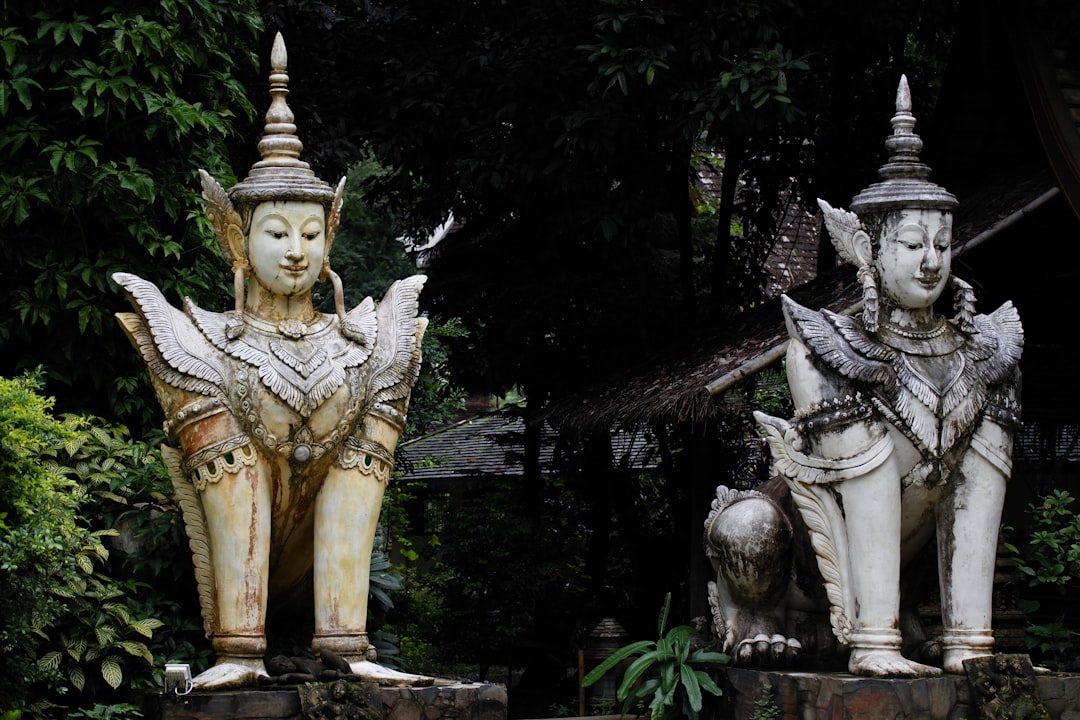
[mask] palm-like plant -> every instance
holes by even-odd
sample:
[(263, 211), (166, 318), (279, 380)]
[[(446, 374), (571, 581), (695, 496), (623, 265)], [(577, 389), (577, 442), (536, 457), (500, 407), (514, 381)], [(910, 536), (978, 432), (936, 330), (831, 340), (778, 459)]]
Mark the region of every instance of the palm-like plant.
[(652, 695), (649, 705), (652, 720), (666, 720), (677, 717), (698, 718), (703, 702), (702, 690), (720, 697), (722, 690), (700, 665), (726, 664), (731, 658), (726, 654), (690, 647), (694, 629), (687, 625), (680, 625), (665, 631), (672, 595), (668, 593), (662, 606), (658, 621), (658, 639), (637, 641), (618, 649), (582, 679), (582, 686), (590, 686), (629, 657), (638, 656), (627, 668), (617, 691), (617, 699), (623, 702), (623, 713), (627, 714), (638, 702)]

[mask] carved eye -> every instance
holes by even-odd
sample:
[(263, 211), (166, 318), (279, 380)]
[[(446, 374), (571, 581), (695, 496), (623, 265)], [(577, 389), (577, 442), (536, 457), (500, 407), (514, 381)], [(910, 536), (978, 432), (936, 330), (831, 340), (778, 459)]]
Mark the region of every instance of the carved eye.
[(943, 228), (936, 234), (935, 243), (938, 249), (943, 252), (949, 248), (951, 243), (951, 233), (949, 228)]

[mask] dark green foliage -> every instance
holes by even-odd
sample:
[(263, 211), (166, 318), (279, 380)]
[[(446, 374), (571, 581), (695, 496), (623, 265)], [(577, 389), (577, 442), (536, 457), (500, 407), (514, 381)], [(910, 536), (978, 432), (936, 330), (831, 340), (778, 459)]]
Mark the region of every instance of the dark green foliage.
[(617, 692), (617, 699), (624, 702), (622, 712), (627, 715), (639, 703), (648, 700), (652, 720), (669, 720), (680, 717), (696, 720), (702, 710), (703, 702), (702, 690), (720, 697), (722, 690), (702, 666), (726, 664), (731, 660), (727, 655), (694, 646), (695, 631), (690, 625), (678, 625), (665, 632), (672, 594), (668, 593), (661, 608), (657, 626), (658, 639), (637, 641), (615, 651), (582, 679), (582, 686), (590, 686), (629, 658), (635, 658), (626, 668)]
[(144, 588), (132, 580), (115, 580), (109, 571), (113, 554), (107, 544), (119, 534), (108, 520), (106, 507), (124, 503), (140, 488), (139, 473), (152, 465), (144, 446), (129, 441), (124, 430), (76, 416), (53, 417), (50, 412), (52, 401), (37, 394), (37, 380), (24, 376), (13, 380), (0, 379), (0, 434), (4, 450), (0, 464), (0, 638), (5, 685), (0, 695), (0, 708), (20, 707), (37, 717), (64, 717), (71, 708), (93, 706), (95, 702), (117, 697), (115, 690), (151, 684), (151, 637), (162, 621), (151, 617), (149, 606), (134, 599)]
[(1080, 579), (1080, 515), (1070, 506), (1076, 501), (1067, 490), (1055, 490), (1041, 498), (1041, 502), (1029, 505), (1028, 510), (1032, 524), (1026, 545), (1022, 551), (1014, 545), (1007, 546), (1016, 556), (1017, 563), (1031, 586), (1046, 585), (1053, 586), (1064, 592), (1068, 589), (1077, 590)]
[(1031, 525), (1020, 544), (1004, 543), (1035, 595), (1040, 589), (1052, 589), (1052, 596), (1026, 600), (1021, 603), (1037, 621), (1027, 627), (1025, 642), (1037, 662), (1063, 669), (1074, 670), (1080, 660), (1080, 633), (1074, 628), (1077, 620), (1072, 596), (1080, 590), (1080, 516), (1072, 506), (1076, 500), (1068, 490), (1054, 490), (1027, 507)]
[(749, 720), (782, 720), (783, 714), (780, 708), (776, 703), (775, 694), (775, 688), (768, 682), (764, 682), (761, 688), (761, 694), (755, 699), (753, 707), (753, 712)]
[(117, 0), (102, 3), (8, 0), (0, 20), (0, 160), (0, 305), (9, 310), (0, 321), (0, 374), (9, 375), (43, 363), (61, 410), (88, 410), (148, 424), (151, 417), (141, 365), (118, 329), (111, 313), (126, 308), (108, 276), (121, 268), (155, 281), (171, 299), (190, 294), (213, 306), (226, 296), (227, 269), (214, 249), (199, 197), (198, 167), (227, 182), (231, 175), (227, 142), (235, 139), (237, 122), (247, 132), (255, 115), (242, 83), (257, 65), (248, 45), (261, 25), (253, 0)]
[[(922, 121), (929, 119), (929, 95), (946, 52), (954, 3), (896, 3), (874, 0), (854, 11), (843, 2), (799, 3), (781, 0), (729, 3), (590, 0), (583, 2), (448, 3), (431, 0), (346, 6), (314, 0), (262, 0), (268, 25), (319, 47), (320, 53), (294, 53), (294, 106), (325, 120), (306, 137), (318, 166), (338, 169), (367, 145), (389, 171), (369, 178), (374, 197), (392, 205), (406, 231), (422, 237), (452, 214), (465, 225), (442, 244), (424, 302), (468, 323), (469, 339), (453, 344), (460, 383), (484, 390), (524, 389), (534, 407), (636, 362), (659, 342), (688, 335), (705, 320), (719, 320), (760, 298), (762, 261), (775, 239), (777, 213), (791, 197), (813, 208), (813, 197), (845, 198), (872, 179), (882, 157), (882, 113), (889, 113), (900, 71), (910, 75)], [(703, 232), (693, 232), (692, 169), (701, 146), (726, 154), (725, 175), (741, 192), (712, 209)]]
[(25, 688), (46, 675), (33, 661), (41, 639), (33, 630), (54, 623), (64, 610), (63, 600), (51, 591), (71, 583), (81, 575), (75, 558), (82, 547), (91, 541), (89, 531), (79, 525), (78, 510), (86, 495), (80, 487), (61, 473), (47, 468), (41, 458), (49, 447), (73, 437), (74, 429), (50, 415), (52, 402), (36, 394), (37, 383), (30, 378), (0, 379), (0, 560), (0, 676), (0, 710), (8, 709), (24, 698)]
[(425, 581), (441, 596), (441, 612), (420, 628), (420, 637), (436, 645), (444, 661), (480, 663), (482, 678), (491, 664), (528, 665), (524, 652), (546, 652), (562, 659), (573, 629), (576, 610), (587, 600), (585, 590), (588, 579), (581, 571), (584, 542), (570, 492), (550, 493), (541, 507), (526, 506), (520, 483), (506, 482), (489, 484), (482, 492), (466, 493), (454, 499), (449, 522), (439, 536), (442, 552)]

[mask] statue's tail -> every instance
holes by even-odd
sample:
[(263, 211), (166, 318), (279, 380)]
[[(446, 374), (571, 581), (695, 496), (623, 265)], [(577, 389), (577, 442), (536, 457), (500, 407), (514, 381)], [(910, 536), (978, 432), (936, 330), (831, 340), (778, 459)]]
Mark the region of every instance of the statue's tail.
[(194, 568), (206, 637), (211, 638), (217, 626), (216, 603), (216, 592), (209, 539), (206, 527), (205, 515), (195, 487), (184, 473), (181, 454), (177, 449), (162, 444), (161, 449), (162, 457), (175, 490), (175, 496), (182, 511), (193, 559)]

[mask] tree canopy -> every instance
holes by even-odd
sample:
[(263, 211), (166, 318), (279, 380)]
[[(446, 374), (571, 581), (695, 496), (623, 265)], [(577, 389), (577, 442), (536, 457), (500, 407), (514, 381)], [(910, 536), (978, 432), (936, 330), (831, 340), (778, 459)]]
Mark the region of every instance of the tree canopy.
[[(848, 197), (873, 175), (880, 158), (883, 124), (901, 71), (921, 78), (912, 85), (928, 97), (947, 46), (953, 4), (868, 2), (856, 9), (834, 1), (688, 2), (597, 0), (578, 2), (367, 3), (348, 7), (311, 0), (266, 0), (261, 4), (270, 31), (281, 29), (290, 40), (294, 107), (317, 121), (305, 138), (317, 164), (330, 171), (365, 145), (392, 171), (368, 184), (368, 194), (391, 203), (410, 233), (421, 236), (453, 214), (461, 228), (440, 247), (424, 297), (431, 306), (467, 321), (471, 331), (456, 364), (466, 385), (498, 389), (521, 384), (536, 403), (629, 365), (706, 322), (717, 322), (760, 298), (762, 259), (773, 241), (779, 206), (790, 197)], [(719, 200), (694, 203), (694, 163), (719, 157), (727, 184)]]
[(225, 295), (226, 269), (210, 245), (211, 234), (201, 208), (197, 170), (203, 167), (220, 179), (232, 177), (229, 147), (255, 118), (245, 87), (256, 68), (253, 44), (262, 25), (253, 0), (118, 0), (101, 4), (71, 2), (43, 4), (29, 0), (4, 2), (0, 31), (0, 223), (0, 304), (8, 310), (0, 320), (0, 375), (11, 375), (42, 364), (47, 370), (50, 390), (67, 410), (81, 409), (113, 417), (141, 418), (146, 388), (141, 365), (111, 317), (124, 303), (108, 276), (121, 268), (151, 279), (173, 297), (189, 295), (209, 301)]

